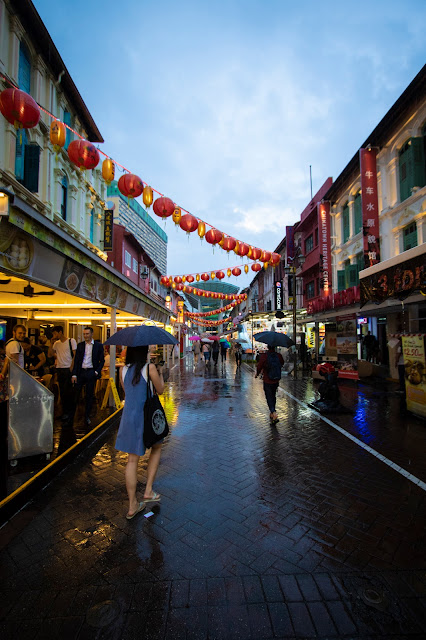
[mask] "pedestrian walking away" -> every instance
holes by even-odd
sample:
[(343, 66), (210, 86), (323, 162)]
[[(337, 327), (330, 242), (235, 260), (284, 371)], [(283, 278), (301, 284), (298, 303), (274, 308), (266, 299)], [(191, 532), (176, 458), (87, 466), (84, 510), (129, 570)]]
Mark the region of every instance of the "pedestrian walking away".
[(199, 340), (195, 341), (193, 346), (194, 360), (194, 364), (197, 365), (198, 363), (199, 358), (201, 350), (200, 344)]
[(216, 339), (212, 346), (212, 353), (213, 361), (214, 365), (217, 365), (218, 361), (219, 354), (220, 350), (220, 346), (217, 340)]
[(62, 413), (61, 418), (64, 422), (69, 420), (73, 412), (73, 390), (71, 381), (75, 355), (77, 347), (75, 338), (67, 338), (64, 334), (63, 327), (59, 325), (53, 327), (52, 332), (52, 346), (49, 348), (48, 355), (56, 358), (56, 364), (55, 371), (60, 392), (62, 408)]
[(206, 367), (210, 362), (211, 353), (210, 350), (210, 345), (206, 343), (204, 343), (202, 348), (202, 352), (204, 357)]
[(220, 344), (220, 348), (221, 360), (222, 364), (226, 360), (227, 352), (228, 347), (229, 349), (229, 343), (224, 341), (223, 340)]
[(364, 336), (363, 341), (363, 345), (366, 351), (366, 361), (372, 361), (375, 357), (376, 352), (378, 344), (377, 338), (368, 331), (367, 335)]
[(150, 380), (157, 394), (162, 394), (164, 390), (164, 379), (161, 365), (148, 364), (148, 346), (128, 347), (126, 355), (126, 363), (121, 372), (121, 384), (125, 393), (125, 403), (115, 446), (117, 450), (128, 453), (128, 458), (125, 471), (125, 480), (129, 503), (126, 519), (131, 519), (144, 508), (146, 504), (160, 501), (160, 495), (152, 490), (159, 464), (161, 455), (162, 442), (156, 443), (151, 449), (147, 470), (147, 478), (145, 490), (142, 501), (138, 501), (136, 494), (137, 486), (137, 476), (139, 457), (145, 455), (145, 448), (143, 439), (144, 425), (144, 407), (147, 395), (148, 366)]
[(240, 367), (242, 362), (242, 351), (243, 353), (242, 347), (240, 343), (237, 343), (235, 347), (235, 355), (236, 363), (237, 367)]
[(277, 353), (274, 346), (268, 346), (268, 351), (260, 355), (256, 370), (256, 379), (262, 372), (263, 376), (263, 383), (264, 391), (270, 414), (270, 419), (273, 424), (276, 424), (279, 420), (276, 411), (276, 396), (280, 378), (281, 378), (281, 367), (283, 366), (284, 362), (282, 355)]
[(104, 365), (104, 349), (101, 343), (93, 340), (93, 329), (86, 326), (83, 330), (84, 341), (79, 343), (77, 346), (72, 374), (72, 384), (76, 386), (76, 396), (73, 409), (73, 414), (70, 418), (70, 423), (72, 423), (76, 407), (80, 398), (82, 387), (85, 386), (86, 397), (85, 408), (85, 422), (88, 427), (91, 423), (90, 416), (93, 404), (96, 381), (101, 377), (102, 369)]

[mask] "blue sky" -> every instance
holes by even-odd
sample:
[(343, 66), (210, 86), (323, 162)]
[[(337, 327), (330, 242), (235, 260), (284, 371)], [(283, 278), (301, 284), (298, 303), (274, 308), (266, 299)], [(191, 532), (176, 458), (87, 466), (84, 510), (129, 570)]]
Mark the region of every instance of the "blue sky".
[[(330, 175), (335, 179), (368, 135), (425, 63), (425, 38), (426, 4), (423, 0), (338, 2), (230, 0), (173, 2), (165, 0), (100, 0), (65, 2), (33, 0), (105, 140), (104, 151), (187, 210), (227, 233), (261, 248), (273, 250), (284, 235), (286, 225), (296, 222), (310, 198), (309, 168), (312, 164), (314, 193)], [(199, 241), (197, 234), (189, 238), (169, 220), (165, 228), (169, 238), (168, 272), (175, 275), (239, 265), (243, 260)], [(244, 287), (251, 278), (231, 278), (231, 282)]]

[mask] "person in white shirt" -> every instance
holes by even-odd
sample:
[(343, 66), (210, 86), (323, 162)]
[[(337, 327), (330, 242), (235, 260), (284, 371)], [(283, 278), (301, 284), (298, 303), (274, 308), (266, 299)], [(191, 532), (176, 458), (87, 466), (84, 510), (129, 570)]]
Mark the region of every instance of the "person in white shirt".
[(78, 402), (82, 387), (85, 386), (86, 394), (85, 419), (86, 425), (90, 426), (91, 422), (90, 415), (93, 404), (96, 380), (101, 377), (102, 369), (104, 365), (104, 349), (101, 343), (93, 339), (93, 331), (92, 327), (85, 327), (83, 330), (84, 341), (78, 344), (74, 361), (72, 376), (72, 383), (77, 385), (77, 397), (74, 406), (74, 412)]
[(75, 338), (66, 338), (63, 331), (63, 327), (58, 325), (52, 328), (52, 346), (49, 348), (48, 355), (56, 358), (56, 370), (57, 379), (60, 391), (62, 407), (62, 414), (61, 418), (64, 422), (69, 420), (72, 413), (73, 401), (73, 390), (71, 382), (71, 372), (73, 367), (77, 344)]
[(13, 327), (13, 338), (9, 340), (6, 344), (6, 356), (17, 364), (22, 368), (24, 368), (24, 351), (22, 346), (22, 342), (26, 335), (26, 330), (25, 326), (21, 324), (18, 324)]

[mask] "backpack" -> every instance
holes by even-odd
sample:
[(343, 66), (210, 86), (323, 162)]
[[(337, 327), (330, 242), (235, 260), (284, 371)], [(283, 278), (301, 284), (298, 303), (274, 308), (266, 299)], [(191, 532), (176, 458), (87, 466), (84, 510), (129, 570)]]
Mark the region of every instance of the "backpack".
[(277, 381), (281, 379), (281, 363), (278, 356), (277, 352), (272, 352), (267, 354), (267, 372), (268, 376), (271, 380), (275, 380)]

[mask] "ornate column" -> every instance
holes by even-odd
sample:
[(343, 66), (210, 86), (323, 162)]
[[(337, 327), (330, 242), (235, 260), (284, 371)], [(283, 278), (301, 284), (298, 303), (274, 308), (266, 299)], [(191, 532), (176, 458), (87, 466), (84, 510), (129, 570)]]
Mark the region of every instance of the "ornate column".
[(417, 244), (420, 245), (426, 242), (426, 238), (424, 232), (424, 223), (423, 221), (425, 217), (424, 215), (421, 217), (419, 217), (415, 219), (417, 230)]
[(387, 168), (387, 181), (388, 187), (387, 192), (388, 196), (387, 207), (393, 207), (398, 202), (399, 198), (398, 177), (398, 173), (397, 169), (398, 165), (398, 157), (396, 156), (389, 161)]
[(355, 230), (354, 209), (354, 199), (352, 199), (348, 201), (349, 214), (349, 238), (353, 238), (355, 234)]
[(19, 71), (19, 59), (20, 41), (24, 35), (24, 30), (17, 16), (12, 14), (9, 20), (9, 65), (8, 74), (14, 82), (18, 85)]
[(69, 184), (68, 193), (68, 202), (69, 218), (69, 222), (74, 228), (78, 229), (77, 212), (77, 206), (78, 188), (73, 184)]
[(62, 189), (62, 181), (64, 174), (61, 169), (57, 167), (53, 169), (54, 183), (52, 193), (52, 198), (53, 210), (55, 214), (61, 217)]

